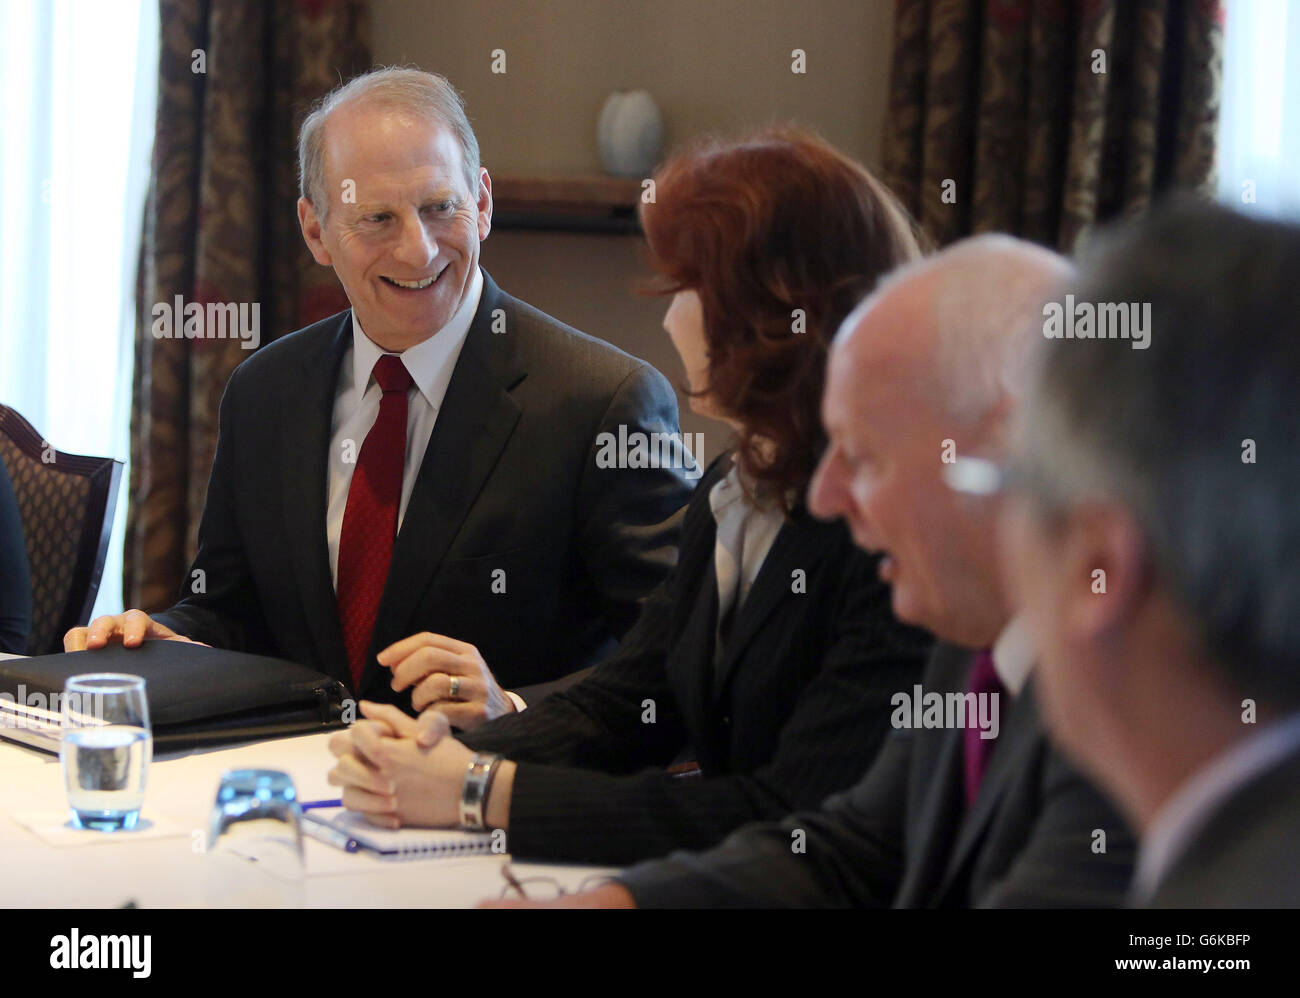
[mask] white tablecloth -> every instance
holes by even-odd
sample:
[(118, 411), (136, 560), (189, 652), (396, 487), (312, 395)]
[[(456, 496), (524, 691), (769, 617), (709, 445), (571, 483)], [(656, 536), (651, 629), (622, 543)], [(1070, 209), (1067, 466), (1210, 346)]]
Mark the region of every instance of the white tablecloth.
[[(159, 811), (188, 831), (184, 836), (131, 840), (128, 833), (111, 833), (101, 844), (52, 846), (14, 820), (13, 813), (67, 809), (59, 759), (0, 740), (0, 907), (119, 907), (130, 901), (141, 907), (208, 907), (214, 905), (302, 905), (310, 907), (466, 907), (501, 894), (503, 855), (384, 863), (368, 855), (330, 857), (328, 873), (312, 873), (290, 892), (250, 862), (214, 877), (216, 858), (203, 854), (209, 817), (221, 773), (232, 768), (280, 769), (292, 775), (301, 800), (337, 798), (338, 790), (324, 779), (333, 762), (326, 746), (328, 733), (155, 758), (149, 772), (144, 812)], [(593, 867), (513, 863), (520, 876), (551, 876), (570, 890), (586, 877), (606, 871)], [(307, 850), (331, 848), (311, 840)]]

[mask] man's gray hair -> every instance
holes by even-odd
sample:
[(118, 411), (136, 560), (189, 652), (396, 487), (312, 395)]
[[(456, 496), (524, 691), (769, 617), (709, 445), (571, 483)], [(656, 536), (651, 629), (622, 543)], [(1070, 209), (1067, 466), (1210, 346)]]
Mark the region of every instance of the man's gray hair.
[(1075, 303), (1150, 303), (1149, 347), (1135, 351), (1128, 339), (1042, 339), (1037, 378), (1022, 417), (1025, 481), (1046, 511), (1067, 509), (1079, 500), (1105, 498), (1129, 508), (1143, 533), (1157, 579), (1197, 631), (1202, 650), (1242, 695), (1300, 702), (1300, 470), (1294, 416), (1300, 370), (1300, 227), (1256, 220), (1221, 207), (1180, 202), (1090, 241), (1075, 294)]
[(324, 151), (324, 126), (329, 115), (345, 103), (362, 102), (380, 109), (405, 112), (416, 118), (426, 118), (449, 127), (461, 147), (465, 178), (471, 198), (477, 199), (479, 187), (480, 152), (477, 140), (466, 114), (462, 98), (446, 78), (440, 75), (410, 68), (382, 67), (358, 76), (331, 91), (316, 102), (301, 126), (298, 146), (300, 194), (312, 203), (322, 221), (328, 211), (330, 199), (325, 190)]

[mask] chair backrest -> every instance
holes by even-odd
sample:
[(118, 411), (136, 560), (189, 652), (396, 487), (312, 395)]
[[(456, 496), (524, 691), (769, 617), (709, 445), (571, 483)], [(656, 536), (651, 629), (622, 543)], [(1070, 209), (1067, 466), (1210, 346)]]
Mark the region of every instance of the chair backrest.
[(43, 654), (61, 651), (64, 632), (88, 621), (102, 576), (123, 466), (122, 462), (110, 458), (73, 455), (57, 451), (15, 410), (0, 404), (0, 456), (9, 471), (23, 525), (29, 562), (33, 601), (32, 629), (27, 646), (27, 654)]

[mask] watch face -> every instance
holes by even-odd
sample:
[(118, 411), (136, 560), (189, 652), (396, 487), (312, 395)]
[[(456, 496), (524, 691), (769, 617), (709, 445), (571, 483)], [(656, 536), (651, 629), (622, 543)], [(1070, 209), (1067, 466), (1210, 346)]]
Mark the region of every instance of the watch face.
[(495, 768), (501, 757), (489, 754), (476, 754), (467, 769), (460, 805), (460, 823), (463, 828), (474, 830), (484, 830), (486, 826), (483, 813), (483, 807)]

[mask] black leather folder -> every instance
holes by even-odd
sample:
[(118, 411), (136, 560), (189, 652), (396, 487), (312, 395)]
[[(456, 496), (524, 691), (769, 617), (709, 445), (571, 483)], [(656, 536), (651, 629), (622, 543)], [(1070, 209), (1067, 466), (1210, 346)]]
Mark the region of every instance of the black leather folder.
[(58, 752), (59, 720), (57, 694), (61, 694), (68, 677), (90, 673), (123, 673), (144, 677), (155, 752), (161, 752), (309, 733), (344, 727), (343, 714), (349, 692), (343, 684), (306, 666), (280, 659), (233, 652), (185, 642), (151, 640), (132, 650), (116, 645), (100, 649), (0, 661), (0, 736), (47, 751)]

